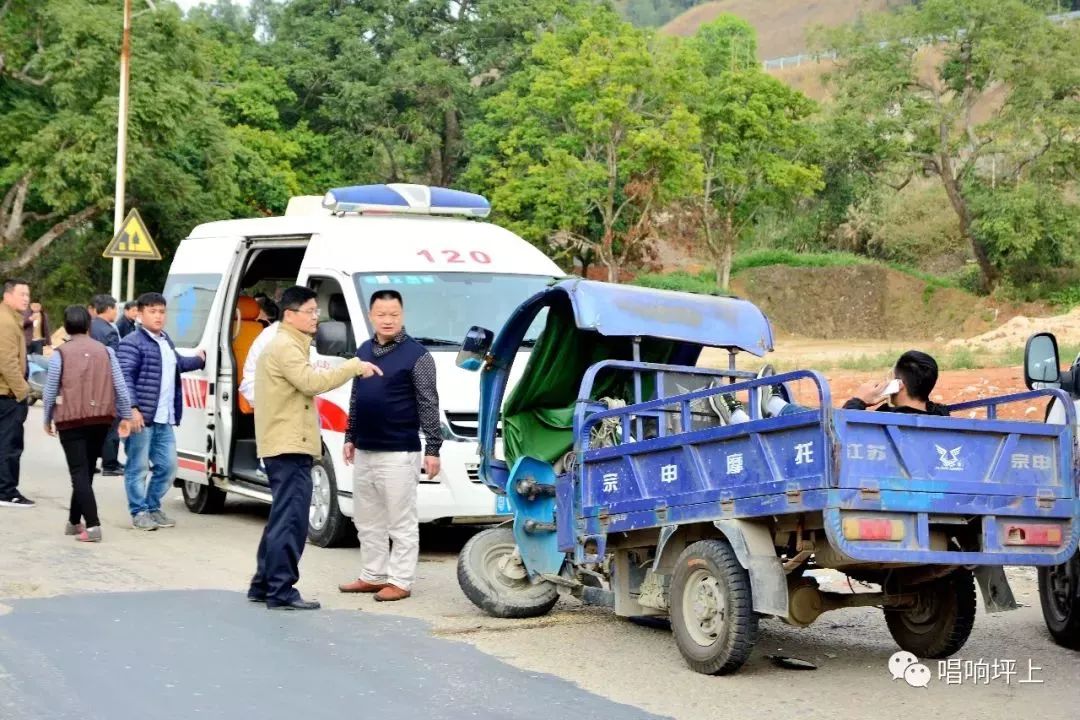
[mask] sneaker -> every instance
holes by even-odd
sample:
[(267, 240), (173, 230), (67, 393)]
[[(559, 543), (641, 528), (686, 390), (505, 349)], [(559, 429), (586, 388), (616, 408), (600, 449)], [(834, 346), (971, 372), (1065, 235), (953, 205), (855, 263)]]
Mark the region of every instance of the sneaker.
[[(758, 401), (759, 411), (762, 417), (768, 417), (772, 416), (768, 412), (768, 406), (771, 398), (776, 397), (782, 400), (786, 403), (790, 403), (790, 393), (782, 383), (765, 386), (760, 386), (755, 390), (758, 394)], [(770, 377), (776, 375), (775, 368), (770, 364), (765, 364), (759, 371), (757, 375), (758, 378)]]
[(101, 542), (102, 538), (102, 531), (100, 526), (94, 526), (83, 530), (78, 534), (76, 535), (75, 539), (80, 542)]
[(170, 528), (175, 527), (176, 522), (159, 510), (157, 511), (151, 511), (149, 515), (154, 524), (158, 527), (163, 528)]
[(118, 477), (123, 476), (125, 473), (123, 466), (122, 468), (104, 470), (101, 474), (105, 477)]
[(715, 413), (722, 419), (725, 424), (731, 424), (732, 416), (736, 411), (745, 409), (744, 404), (740, 401), (731, 393), (727, 393), (709, 396), (709, 403)]
[(15, 494), (15, 495), (9, 498), (0, 500), (0, 506), (4, 507), (25, 508), (34, 508), (36, 505), (33, 501), (18, 493)]
[(146, 531), (152, 531), (156, 530), (158, 526), (151, 517), (150, 513), (144, 511), (135, 515), (132, 520), (132, 526), (136, 529)]
[(84, 524), (80, 523), (72, 525), (69, 521), (65, 525), (64, 535), (71, 536), (81, 534), (85, 529)]

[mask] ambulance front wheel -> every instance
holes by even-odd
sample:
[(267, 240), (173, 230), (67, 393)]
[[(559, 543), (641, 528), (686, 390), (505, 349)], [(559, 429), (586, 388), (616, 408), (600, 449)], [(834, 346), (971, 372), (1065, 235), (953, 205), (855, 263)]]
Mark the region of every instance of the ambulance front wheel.
[(352, 521), (341, 513), (338, 502), (338, 488), (332, 462), (324, 447), (323, 456), (312, 465), (312, 497), (309, 512), (308, 540), (313, 544), (322, 547), (338, 547), (355, 541), (355, 531)]
[(181, 484), (183, 500), (188, 510), (196, 514), (214, 514), (223, 511), (227, 492), (209, 484), (186, 481)]

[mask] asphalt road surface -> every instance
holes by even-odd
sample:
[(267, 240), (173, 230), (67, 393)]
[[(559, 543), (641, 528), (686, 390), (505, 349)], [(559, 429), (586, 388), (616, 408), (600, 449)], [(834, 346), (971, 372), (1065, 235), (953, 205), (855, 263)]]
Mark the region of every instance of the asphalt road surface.
[[(335, 586), (357, 575), (358, 549), (307, 548), (301, 568), (300, 592), (324, 603), (317, 613), (273, 613), (243, 599), (267, 506), (231, 498), (224, 515), (196, 516), (185, 511), (178, 489), (170, 491), (164, 509), (178, 520), (177, 528), (145, 533), (129, 529), (121, 478), (98, 478), (95, 484), (103, 521), (104, 543), (80, 544), (62, 534), (70, 488), (59, 443), (40, 431), (40, 408), (29, 413), (21, 490), (39, 503), (33, 510), (0, 509), (0, 720), (239, 718), (319, 720), (346, 717), (494, 718), (724, 718), (912, 719), (917, 718), (1080, 718), (1080, 654), (1054, 646), (1043, 627), (1032, 569), (1008, 570), (1022, 609), (978, 618), (971, 638), (949, 667), (928, 660), (929, 686), (917, 688), (891, 676), (887, 662), (896, 649), (876, 608), (831, 612), (804, 630), (765, 620), (755, 654), (737, 675), (725, 677), (698, 676), (684, 665), (668, 630), (635, 626), (602, 609), (564, 599), (549, 616), (517, 622), (486, 617), (462, 595), (455, 580), (456, 554), (473, 529), (423, 527), (421, 561), (414, 597), (404, 602), (376, 605), (369, 596), (340, 595)], [(793, 670), (775, 664), (773, 656), (795, 657), (816, 664), (816, 670)]]

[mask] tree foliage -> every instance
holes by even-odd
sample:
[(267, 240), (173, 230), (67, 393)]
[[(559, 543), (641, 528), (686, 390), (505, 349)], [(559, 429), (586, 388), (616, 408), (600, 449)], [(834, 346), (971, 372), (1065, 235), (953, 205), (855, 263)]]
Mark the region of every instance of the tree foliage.
[[(995, 203), (987, 203), (984, 198), (997, 197), (1021, 213), (1032, 193), (1023, 186), (1035, 182), (1041, 193), (1057, 194), (1060, 200), (1064, 186), (1075, 179), (1080, 111), (1080, 35), (1074, 26), (1055, 24), (1038, 8), (1021, 0), (927, 0), (894, 14), (874, 16), (864, 24), (833, 32), (830, 41), (841, 57), (835, 77), (837, 122), (870, 130), (858, 134), (873, 143), (878, 157), (873, 172), (899, 168), (906, 176), (921, 172), (939, 179), (948, 196), (961, 230), (979, 265), (984, 289), (991, 289), (1010, 268), (1014, 257), (1030, 257), (1034, 224), (1018, 234), (1005, 233)], [(1044, 242), (1057, 242), (1047, 235)]]
[(500, 217), (530, 240), (582, 255), (593, 254), (607, 268), (609, 281), (618, 281), (621, 268), (648, 248), (655, 212), (669, 202), (692, 192), (700, 180), (701, 166), (693, 148), (699, 137), (698, 121), (680, 99), (672, 66), (661, 61), (654, 49), (655, 38), (602, 10), (585, 14), (572, 25), (540, 36), (525, 67), (511, 79), (508, 88), (484, 104), (484, 117), (470, 133), (475, 152), (468, 176), (470, 184), (488, 189)]

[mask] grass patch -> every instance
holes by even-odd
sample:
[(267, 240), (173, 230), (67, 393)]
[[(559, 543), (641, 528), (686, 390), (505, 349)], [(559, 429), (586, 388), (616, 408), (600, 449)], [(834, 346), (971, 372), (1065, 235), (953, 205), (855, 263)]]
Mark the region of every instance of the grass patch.
[[(934, 291), (941, 288), (956, 288), (960, 286), (956, 280), (934, 276), (897, 263), (886, 263), (850, 253), (800, 253), (779, 249), (764, 249), (740, 255), (733, 260), (732, 277), (742, 272), (756, 268), (779, 266), (805, 268), (848, 267), (862, 265), (874, 265), (886, 267), (919, 279), (928, 285), (922, 298), (928, 303)], [(668, 273), (648, 273), (639, 275), (633, 280), (633, 284), (645, 287), (702, 294), (723, 295), (731, 294), (717, 289), (714, 272), (711, 268), (695, 275), (684, 271)]]

